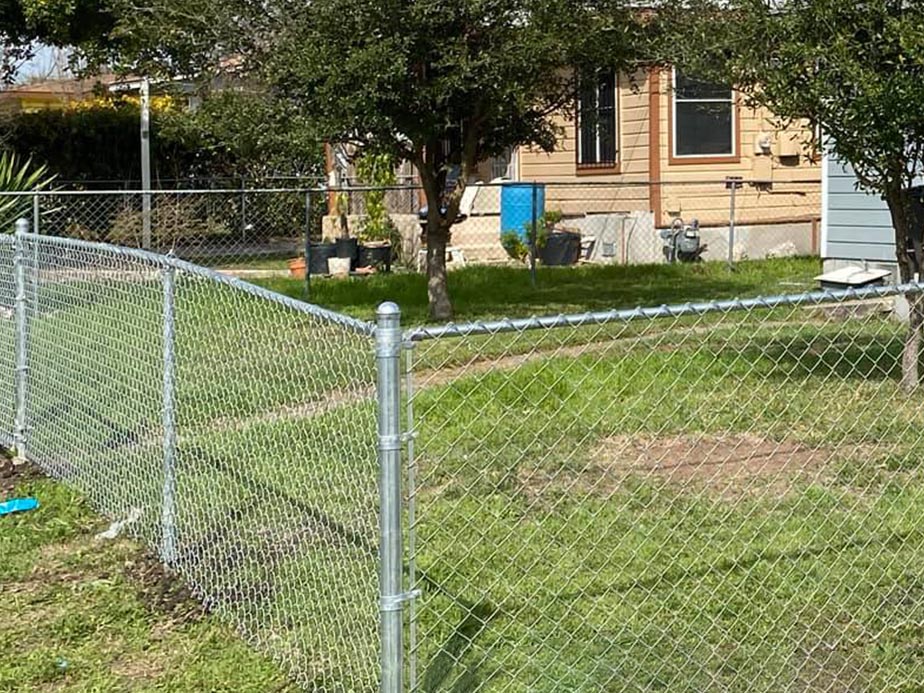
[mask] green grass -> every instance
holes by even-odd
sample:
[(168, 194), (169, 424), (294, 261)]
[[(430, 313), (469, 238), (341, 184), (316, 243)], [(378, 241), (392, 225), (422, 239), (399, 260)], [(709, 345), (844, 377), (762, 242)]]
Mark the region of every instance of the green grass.
[[(538, 289), (533, 289), (528, 270), (516, 267), (471, 266), (449, 273), (449, 285), (457, 321), (552, 314), (667, 304), (690, 301), (799, 292), (816, 286), (812, 279), (821, 271), (819, 258), (796, 258), (776, 260), (740, 262), (735, 272), (730, 272), (724, 263), (705, 263), (697, 265), (599, 266), (590, 265), (573, 268), (539, 268)], [(428, 321), (426, 277), (418, 274), (394, 274), (344, 280), (312, 279), (310, 301), (370, 321), (378, 304), (386, 300), (395, 301), (401, 306), (405, 325), (423, 324)], [(287, 278), (257, 279), (259, 284), (292, 297), (304, 298), (304, 282)]]
[(170, 592), (139, 545), (125, 539), (106, 542), (93, 537), (106, 526), (79, 495), (50, 480), (35, 478), (20, 483), (15, 494), (36, 496), (42, 505), (36, 512), (0, 518), (0, 589), (4, 595), (0, 603), (0, 691), (57, 691), (61, 693), (187, 691), (260, 692), (297, 690), (277, 667), (254, 652), (236, 634), (212, 616), (203, 615), (181, 591)]
[[(427, 691), (730, 691), (919, 690), (924, 679), (924, 534), (917, 525), (924, 508), (924, 441), (919, 401), (898, 392), (903, 327), (878, 313), (846, 319), (815, 309), (782, 309), (422, 343), (415, 350), (416, 563), (423, 594), (417, 605), (419, 689)], [(216, 611), (292, 668), (300, 683), (328, 690), (374, 690), (376, 683), (376, 453), (372, 341), (232, 292), (181, 281), (178, 296), (178, 525), (184, 548), (179, 570)], [(33, 454), (49, 469), (86, 492), (94, 507), (119, 518), (138, 505), (145, 511), (135, 530), (157, 547), (162, 493), (159, 298), (156, 284), (125, 282), (105, 291), (69, 286), (58, 310), (38, 316), (33, 323)], [(817, 260), (742, 263), (736, 274), (717, 266), (543, 270), (537, 294), (522, 270), (472, 267), (451, 275), (460, 319), (619, 307), (777, 293), (811, 287)], [(410, 324), (425, 321), (425, 290), (419, 277), (399, 276), (317, 284), (317, 302), (367, 319), (385, 297), (402, 301)], [(108, 682), (115, 670), (99, 657), (81, 670)], [(298, 296), (297, 282), (268, 283)], [(634, 465), (626, 447), (650, 461)], [(76, 521), (64, 515), (60, 532)], [(112, 595), (131, 588), (119, 581)]]
[[(658, 333), (648, 349), (616, 340), (583, 355), (550, 353), (522, 365), (499, 363), (456, 381), (424, 389), (415, 399), (419, 483), (416, 538), (424, 596), (418, 606), (422, 690), (571, 691), (728, 691), (917, 690), (924, 678), (924, 634), (917, 625), (924, 619), (924, 535), (917, 520), (924, 508), (920, 406), (897, 390), (903, 330), (878, 315), (845, 323), (817, 318), (785, 324), (725, 320), (688, 340)], [(715, 449), (721, 440), (732, 441), (740, 450)], [(681, 471), (657, 471), (655, 460)], [(632, 464), (640, 453), (653, 462)]]

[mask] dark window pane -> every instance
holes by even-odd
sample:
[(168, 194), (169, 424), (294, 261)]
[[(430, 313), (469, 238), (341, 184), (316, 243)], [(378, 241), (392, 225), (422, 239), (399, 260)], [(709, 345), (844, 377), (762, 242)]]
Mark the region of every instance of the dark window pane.
[(615, 164), (618, 152), (617, 145), (617, 111), (616, 78), (614, 74), (603, 74), (591, 88), (582, 91), (579, 106), (580, 163), (586, 165), (604, 164), (609, 165)]
[(676, 156), (705, 155), (734, 155), (733, 141), (733, 108), (732, 104), (712, 103), (682, 103), (675, 104), (676, 129), (675, 146)]
[(701, 81), (689, 78), (677, 73), (676, 78), (676, 99), (718, 99), (731, 100), (731, 90), (728, 86)]
[(582, 90), (579, 107), (580, 141), (581, 163), (596, 163), (596, 127), (597, 115), (596, 90), (592, 88)]
[(617, 156), (617, 137), (615, 115), (615, 110), (610, 110), (609, 114), (604, 117), (602, 113), (598, 129), (599, 145), (599, 159), (598, 163), (615, 164)]

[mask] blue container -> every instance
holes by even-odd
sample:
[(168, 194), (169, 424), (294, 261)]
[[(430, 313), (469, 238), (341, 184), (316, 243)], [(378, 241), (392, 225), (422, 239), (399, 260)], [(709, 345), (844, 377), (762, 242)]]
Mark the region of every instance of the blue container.
[(536, 195), (536, 203), (535, 218), (540, 218), (544, 215), (545, 207), (545, 186), (541, 184), (523, 183), (503, 183), (501, 193), (501, 233), (515, 231), (526, 241), (528, 237), (528, 231), (534, 217), (533, 205), (534, 187)]

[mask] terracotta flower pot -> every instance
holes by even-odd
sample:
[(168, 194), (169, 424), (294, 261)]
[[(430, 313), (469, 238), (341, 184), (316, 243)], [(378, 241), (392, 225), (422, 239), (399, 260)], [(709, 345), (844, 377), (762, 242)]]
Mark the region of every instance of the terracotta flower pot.
[(289, 275), (293, 278), (301, 280), (305, 279), (306, 269), (305, 259), (303, 257), (289, 260), (288, 263)]

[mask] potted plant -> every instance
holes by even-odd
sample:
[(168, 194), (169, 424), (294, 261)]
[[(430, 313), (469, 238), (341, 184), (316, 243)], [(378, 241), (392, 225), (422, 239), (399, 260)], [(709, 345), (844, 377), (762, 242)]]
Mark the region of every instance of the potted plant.
[(350, 236), (349, 221), (348, 217), (350, 205), (349, 194), (345, 192), (340, 192), (336, 198), (336, 203), (340, 229), (340, 236), (335, 240), (336, 254), (336, 258), (350, 259), (350, 270), (355, 269), (358, 257), (358, 240)]
[(396, 184), (395, 164), (391, 155), (370, 153), (358, 160), (356, 164), (357, 174), (363, 182), (376, 188), (367, 192), (365, 198), (365, 215), (361, 227), (358, 268), (371, 267), (388, 273), (401, 245), (401, 235), (388, 214), (385, 197), (387, 188)]
[(328, 261), (329, 259), (338, 257), (338, 247), (336, 243), (328, 238), (324, 238), (321, 243), (311, 243), (309, 250), (309, 270), (312, 275), (325, 275), (329, 274)]

